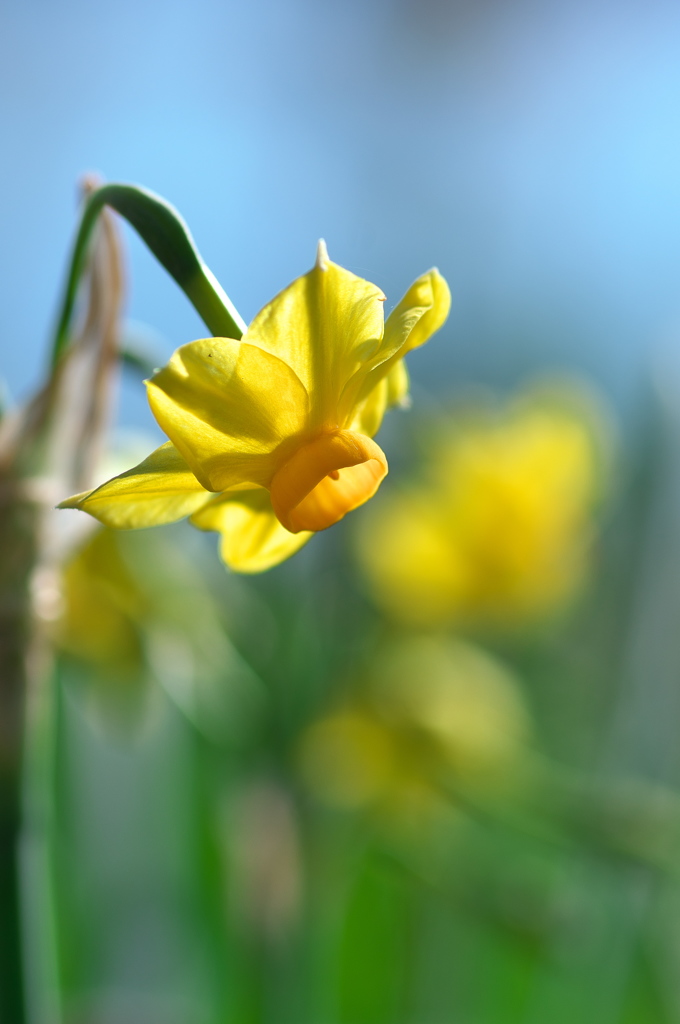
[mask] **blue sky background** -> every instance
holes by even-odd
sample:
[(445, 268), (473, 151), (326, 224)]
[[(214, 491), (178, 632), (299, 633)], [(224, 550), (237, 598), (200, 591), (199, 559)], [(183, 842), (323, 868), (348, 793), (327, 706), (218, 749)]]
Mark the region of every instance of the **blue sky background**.
[[(316, 239), (323, 235), (335, 260), (382, 285), (391, 306), (417, 274), (436, 263), (450, 280), (455, 301), (448, 327), (411, 362), (415, 380), (446, 394), (463, 381), (511, 382), (538, 368), (575, 367), (593, 376), (624, 407), (633, 400), (651, 354), (680, 342), (680, 5), (662, 0), (515, 0), (335, 0), (165, 1), (0, 0), (0, 93), (1, 367), (12, 394), (21, 398), (39, 379), (75, 222), (75, 184), (82, 171), (97, 170), (110, 180), (138, 181), (174, 202), (186, 217), (203, 254), (246, 320), (313, 261)], [(156, 329), (159, 359), (205, 330), (178, 289), (132, 236), (130, 315)], [(125, 399), (130, 422), (148, 423), (141, 391)]]

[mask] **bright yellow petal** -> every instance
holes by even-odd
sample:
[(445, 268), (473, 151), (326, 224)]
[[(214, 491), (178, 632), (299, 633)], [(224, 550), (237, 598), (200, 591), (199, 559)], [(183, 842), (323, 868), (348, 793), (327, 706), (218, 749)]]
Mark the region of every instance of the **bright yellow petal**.
[(250, 491), (241, 491), (216, 498), (192, 517), (192, 524), (203, 530), (215, 530), (221, 534), (220, 554), (224, 562), (233, 570), (244, 573), (254, 573), (266, 570), (285, 560), (302, 547), (312, 536), (311, 532), (291, 534), (281, 525), (273, 512), (269, 492), (261, 487)]
[(255, 318), (244, 337), (244, 341), (257, 345), (278, 356), (291, 366), (310, 394), (311, 428), (338, 426), (338, 400), (345, 384), (365, 361), (371, 358), (380, 347), (384, 327), (383, 294), (380, 289), (329, 260), (321, 242), (317, 264), (309, 273), (299, 278), (272, 300)]
[(387, 390), (387, 403), (388, 407), (394, 405), (408, 406), (410, 402), (409, 395), (409, 388), (410, 384), (408, 371), (404, 359), (402, 358), (393, 363), (385, 379)]
[(398, 359), (386, 376), (379, 380), (373, 389), (354, 411), (354, 416), (349, 425), (350, 430), (362, 433), (369, 437), (375, 436), (381, 425), (384, 414), (389, 407), (394, 405), (409, 406), (409, 376), (403, 359)]
[(354, 416), (350, 424), (349, 429), (372, 437), (376, 434), (381, 425), (384, 414), (388, 406), (388, 388), (387, 379), (383, 378), (358, 407), (354, 411)]
[(116, 477), (92, 491), (73, 496), (60, 504), (58, 508), (75, 508), (87, 512), (107, 526), (120, 529), (131, 529), (153, 526), (176, 521), (194, 512), (213, 498), (213, 494), (202, 487), (172, 443), (167, 442), (137, 466)]
[(423, 344), (438, 330), (442, 327), (449, 314), (451, 302), (450, 290), (446, 281), (435, 267), (415, 281), (389, 316), (386, 322), (382, 352), (390, 356), (398, 352), (400, 356)]
[(307, 421), (308, 397), (298, 377), (284, 361), (256, 346), (229, 339), (213, 338), (193, 342), (178, 349), (165, 367), (147, 382), (149, 402), (159, 424), (176, 446), (204, 487), (217, 492), (244, 483), (267, 485), (276, 467), (275, 450), (283, 444), (284, 454), (288, 452), (286, 444), (304, 429)]
[(341, 410), (344, 415), (351, 415), (351, 410), (365, 400), (380, 380), (387, 376), (406, 353), (423, 344), (443, 325), (449, 313), (451, 300), (449, 288), (445, 280), (436, 269), (432, 269), (415, 281), (387, 319), (382, 344), (372, 358), (356, 372), (345, 388), (341, 401)]

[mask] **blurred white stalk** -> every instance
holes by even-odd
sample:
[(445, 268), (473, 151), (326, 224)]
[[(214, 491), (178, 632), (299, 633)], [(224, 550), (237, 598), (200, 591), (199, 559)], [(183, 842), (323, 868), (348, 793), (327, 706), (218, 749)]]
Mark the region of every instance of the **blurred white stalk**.
[[(60, 612), (60, 566), (79, 539), (85, 517), (54, 511), (54, 505), (66, 495), (90, 486), (107, 422), (117, 358), (119, 324), (124, 292), (122, 252), (113, 216), (105, 211), (100, 218), (81, 285), (81, 319), (72, 333), (72, 342), (42, 390), (23, 408), (7, 413), (0, 425), (0, 1024), (54, 1024), (60, 1020), (54, 922), (52, 918), (48, 840), (53, 806), (54, 701), (48, 627)], [(97, 184), (85, 182), (85, 195)]]

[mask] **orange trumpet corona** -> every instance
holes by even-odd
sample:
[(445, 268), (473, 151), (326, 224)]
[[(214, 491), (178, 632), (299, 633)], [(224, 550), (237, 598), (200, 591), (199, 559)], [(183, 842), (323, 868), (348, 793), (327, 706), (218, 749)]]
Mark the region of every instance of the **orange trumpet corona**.
[(388, 471), (387, 461), (380, 447), (367, 436), (348, 430), (338, 430), (321, 434), (300, 448), (275, 474), (270, 487), (272, 506), (279, 521), (289, 532), (319, 531), (330, 527), (374, 495)]

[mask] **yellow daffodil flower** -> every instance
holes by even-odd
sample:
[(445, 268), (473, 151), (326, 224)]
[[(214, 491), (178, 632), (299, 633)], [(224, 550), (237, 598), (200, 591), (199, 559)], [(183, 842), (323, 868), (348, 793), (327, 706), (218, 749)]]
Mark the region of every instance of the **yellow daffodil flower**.
[(139, 465), (94, 490), (68, 499), (59, 507), (83, 509), (110, 527), (128, 529), (173, 522), (188, 515), (194, 526), (221, 533), (221, 556), (228, 566), (240, 572), (258, 572), (279, 563), (299, 549), (314, 533), (332, 525), (373, 496), (388, 471), (386, 456), (373, 440), (388, 406), (403, 399), (409, 386), (402, 357), (440, 329), (448, 314), (451, 299), (446, 282), (435, 269), (417, 279), (387, 319), (383, 319), (384, 296), (380, 289), (329, 260), (324, 242), (320, 242), (315, 267), (284, 290), (259, 312), (241, 339), (209, 338), (183, 345), (147, 383), (150, 407), (169, 440)]
[(501, 791), (519, 780), (531, 724), (517, 681), (504, 665), (481, 648), (460, 640), (414, 635), (391, 641), (368, 668), (361, 697), (317, 720), (304, 732), (299, 749), (299, 765), (303, 779), (315, 796), (331, 806), (351, 810), (373, 807), (391, 819), (394, 815), (407, 818), (437, 808), (437, 793), (453, 785), (481, 792)]
[(558, 389), (528, 391), (503, 407), (471, 407), (430, 438), (429, 455), (422, 480), (389, 497), (362, 524), (358, 539), (359, 557), (377, 601), (402, 620), (424, 626), (474, 621), (522, 623), (559, 607), (583, 579), (593, 527), (593, 511), (602, 486), (606, 433), (600, 407), (585, 391), (565, 385)]
[(261, 682), (234, 649), (224, 627), (224, 608), (219, 606), (206, 580), (204, 552), (178, 547), (174, 528), (156, 531), (152, 537), (104, 528), (95, 528), (84, 545), (74, 552), (60, 575), (58, 617), (49, 623), (50, 637), (65, 666), (66, 676), (82, 685), (87, 707), (104, 723), (110, 719), (120, 725), (135, 725), (160, 706), (147, 685), (159, 683), (166, 695), (201, 733), (221, 745), (249, 732), (261, 703)]
[(62, 584), (63, 607), (61, 616), (54, 625), (54, 639), (57, 649), (87, 664), (97, 672), (112, 676), (118, 681), (141, 673), (144, 660), (140, 626), (148, 611), (148, 602), (126, 565), (114, 533), (99, 529), (68, 563), (64, 570)]

